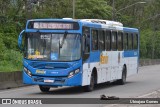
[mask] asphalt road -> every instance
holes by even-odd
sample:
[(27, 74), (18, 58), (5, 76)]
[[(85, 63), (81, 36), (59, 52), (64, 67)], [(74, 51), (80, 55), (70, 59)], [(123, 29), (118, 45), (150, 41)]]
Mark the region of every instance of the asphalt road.
[[(79, 87), (69, 87), (57, 88), (53, 88), (47, 93), (43, 93), (39, 90), (38, 86), (30, 86), (12, 89), (4, 90), (0, 90), (0, 97), (3, 98), (100, 98), (100, 95), (104, 94), (107, 96), (116, 96), (122, 98), (132, 98), (145, 95), (156, 90), (160, 89), (160, 82), (159, 84), (160, 78), (160, 65), (155, 65), (151, 66), (147, 66), (141, 67), (139, 69), (139, 74), (135, 75), (132, 76), (127, 78), (127, 83), (124, 85), (105, 84), (101, 84), (97, 86), (93, 92), (83, 92), (83, 89)], [(89, 107), (102, 107), (107, 106), (102, 104), (88, 105), (68, 105), (64, 104), (58, 105), (60, 104), (56, 105), (31, 105), (29, 106), (37, 107), (41, 106), (42, 107), (44, 106), (49, 107), (80, 107), (84, 106)], [(15, 107), (19, 107), (16, 105), (6, 105), (8, 106)], [(0, 107), (2, 107), (5, 105), (0, 105)], [(27, 106), (28, 105), (23, 105), (23, 107)]]

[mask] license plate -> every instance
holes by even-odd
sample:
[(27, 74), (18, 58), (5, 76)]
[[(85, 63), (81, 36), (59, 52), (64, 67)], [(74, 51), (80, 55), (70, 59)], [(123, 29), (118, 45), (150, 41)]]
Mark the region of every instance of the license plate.
[(55, 81), (53, 80), (44, 80), (45, 83), (53, 83)]

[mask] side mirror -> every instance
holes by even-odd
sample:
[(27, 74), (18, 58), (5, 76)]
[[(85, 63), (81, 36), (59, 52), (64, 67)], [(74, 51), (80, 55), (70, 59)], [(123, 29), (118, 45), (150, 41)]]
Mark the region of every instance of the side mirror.
[(23, 34), (25, 33), (25, 29), (24, 31), (23, 29), (19, 35), (18, 40), (18, 46), (21, 51), (23, 50), (22, 46)]

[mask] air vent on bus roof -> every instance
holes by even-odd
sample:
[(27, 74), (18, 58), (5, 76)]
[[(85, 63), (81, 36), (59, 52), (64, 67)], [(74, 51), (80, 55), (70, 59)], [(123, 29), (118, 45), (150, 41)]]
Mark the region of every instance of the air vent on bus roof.
[(63, 19), (72, 20), (72, 18), (61, 18)]
[(96, 19), (83, 19), (80, 21), (85, 21), (94, 23), (98, 23), (107, 25), (112, 26), (118, 26), (123, 27), (123, 24), (119, 22), (106, 20)]

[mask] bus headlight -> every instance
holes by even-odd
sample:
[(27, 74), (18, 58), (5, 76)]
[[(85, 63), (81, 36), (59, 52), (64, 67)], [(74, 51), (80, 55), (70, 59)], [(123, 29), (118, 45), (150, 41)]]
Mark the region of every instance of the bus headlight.
[(32, 75), (32, 74), (28, 69), (24, 67), (24, 70), (27, 75), (31, 77)]
[(80, 69), (75, 69), (77, 70), (72, 71), (69, 73), (68, 78), (70, 78), (74, 76), (76, 74), (80, 72)]

